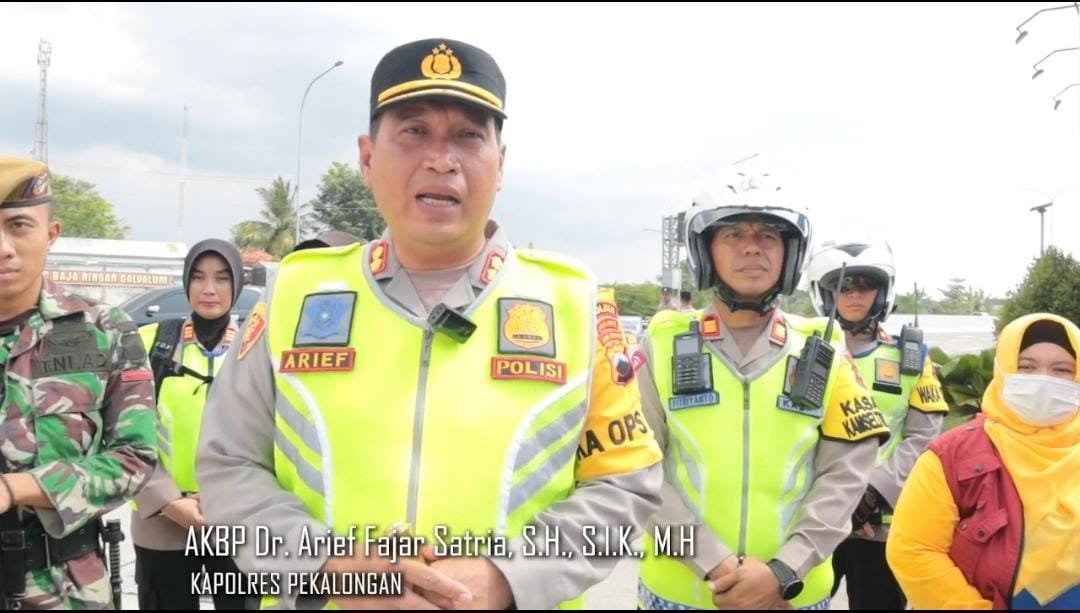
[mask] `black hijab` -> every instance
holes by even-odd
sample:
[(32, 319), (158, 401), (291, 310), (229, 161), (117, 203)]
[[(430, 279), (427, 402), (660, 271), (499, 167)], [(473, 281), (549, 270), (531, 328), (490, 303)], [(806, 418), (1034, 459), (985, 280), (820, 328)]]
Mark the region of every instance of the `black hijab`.
[(242, 257), (234, 245), (221, 239), (206, 239), (195, 244), (189, 251), (185, 259), (183, 275), (185, 292), (190, 302), (190, 281), (195, 262), (205, 253), (215, 253), (225, 260), (230, 270), (232, 290), (232, 299), (229, 311), (215, 319), (205, 319), (192, 310), (191, 315), (196, 336), (200, 344), (208, 350), (215, 348), (222, 338), (231, 318), (231, 309), (236, 305), (244, 284), (244, 274)]

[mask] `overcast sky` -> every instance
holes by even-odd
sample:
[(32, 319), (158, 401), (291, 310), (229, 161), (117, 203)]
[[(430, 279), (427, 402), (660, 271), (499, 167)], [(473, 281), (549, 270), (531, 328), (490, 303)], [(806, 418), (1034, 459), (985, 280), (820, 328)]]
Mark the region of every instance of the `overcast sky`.
[[(652, 280), (660, 271), (660, 234), (661, 216), (686, 207), (697, 186), (732, 161), (760, 152), (782, 167), (786, 190), (806, 202), (816, 241), (871, 233), (888, 238), (896, 254), (901, 292), (915, 283), (937, 289), (956, 276), (999, 296), (1019, 282), (1039, 249), (1039, 216), (1028, 208), (1059, 195), (1046, 219), (1047, 240), (1080, 257), (1080, 186), (1080, 150), (1080, 86), (1064, 92), (1059, 110), (1053, 110), (1053, 95), (1080, 79), (1079, 52), (1060, 52), (1040, 65), (1046, 72), (1032, 81), (1032, 65), (1053, 50), (1080, 45), (1080, 16), (1069, 4), (1011, 3), (952, 5), (733, 3), (720, 6), (566, 6), (366, 3), (362, 5), (0, 5), (0, 151), (28, 156), (33, 146), (38, 86), (37, 45), (44, 36), (54, 47), (48, 77), (49, 161), (53, 171), (93, 182), (131, 227), (133, 240), (176, 239), (183, 105), (188, 112), (188, 180), (183, 237), (188, 244), (209, 236), (227, 237), (233, 224), (257, 216), (260, 202), (253, 190), (278, 176), (295, 180), (299, 102), (310, 80), (339, 59), (345, 63), (314, 84), (304, 109), (302, 199), (314, 198), (319, 177), (334, 160), (356, 165), (356, 137), (367, 129), (370, 72), (385, 51), (409, 40), (442, 36), (471, 42), (491, 52), (507, 75), (506, 176), (494, 213), (517, 243), (566, 252), (585, 260), (604, 282)], [(1037, 9), (1070, 6), (1043, 13), (1027, 24), (1029, 35), (1016, 45), (1017, 26)]]

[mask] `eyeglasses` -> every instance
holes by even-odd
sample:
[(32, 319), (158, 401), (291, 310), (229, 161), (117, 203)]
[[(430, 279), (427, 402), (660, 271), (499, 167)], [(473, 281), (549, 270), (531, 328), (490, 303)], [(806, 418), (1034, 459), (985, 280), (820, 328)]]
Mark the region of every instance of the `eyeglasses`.
[(872, 277), (861, 275), (845, 275), (839, 289), (841, 293), (848, 293), (854, 291), (867, 291), (879, 289), (881, 284), (878, 280)]

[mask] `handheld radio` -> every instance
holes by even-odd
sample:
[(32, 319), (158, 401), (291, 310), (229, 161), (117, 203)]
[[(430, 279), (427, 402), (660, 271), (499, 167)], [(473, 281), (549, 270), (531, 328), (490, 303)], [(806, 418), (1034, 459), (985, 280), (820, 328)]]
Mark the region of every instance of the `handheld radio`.
[(900, 337), (901, 359), (901, 374), (918, 374), (922, 372), (923, 364), (922, 348), (923, 344), (923, 332), (918, 326), (918, 308), (919, 296), (916, 283), (915, 288), (915, 313), (913, 325), (906, 325), (902, 326)]
[(674, 350), (672, 358), (673, 376), (673, 394), (677, 395), (701, 393), (712, 389), (712, 383), (711, 360), (709, 355), (702, 352), (703, 341), (699, 329), (699, 322), (695, 320), (690, 323), (690, 331), (676, 336), (674, 340)]
[[(836, 316), (836, 298), (834, 294), (833, 304), (823, 339), (817, 331), (808, 339), (801, 352), (790, 397), (793, 402), (807, 410), (817, 410), (823, 408), (825, 391), (832, 363), (835, 356), (835, 350), (830, 343)], [(841, 268), (835, 291), (838, 294), (843, 282), (846, 266), (846, 262)]]

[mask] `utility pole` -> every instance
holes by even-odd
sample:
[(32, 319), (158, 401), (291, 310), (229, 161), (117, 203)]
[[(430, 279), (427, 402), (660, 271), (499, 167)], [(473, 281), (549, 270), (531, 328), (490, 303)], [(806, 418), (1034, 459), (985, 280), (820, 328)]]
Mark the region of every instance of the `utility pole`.
[(46, 39), (40, 39), (39, 44), (37, 61), (39, 68), (39, 105), (36, 123), (33, 158), (48, 164), (48, 149), (47, 136), (48, 132), (47, 115), (47, 74), (51, 59), (52, 46)]

